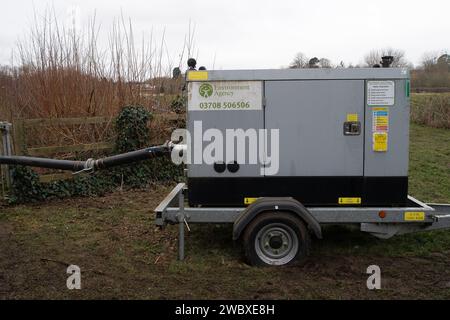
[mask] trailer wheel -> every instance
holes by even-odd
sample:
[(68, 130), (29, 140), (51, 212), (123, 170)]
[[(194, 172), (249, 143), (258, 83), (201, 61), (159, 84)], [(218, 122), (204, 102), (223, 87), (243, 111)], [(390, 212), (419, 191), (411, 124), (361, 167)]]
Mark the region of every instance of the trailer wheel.
[(305, 225), (301, 220), (292, 214), (285, 212), (265, 212), (256, 217), (247, 227), (243, 235), (244, 247), (246, 258), (249, 264), (257, 266), (276, 266), (297, 264), (303, 262), (309, 254), (310, 238), (309, 234)]

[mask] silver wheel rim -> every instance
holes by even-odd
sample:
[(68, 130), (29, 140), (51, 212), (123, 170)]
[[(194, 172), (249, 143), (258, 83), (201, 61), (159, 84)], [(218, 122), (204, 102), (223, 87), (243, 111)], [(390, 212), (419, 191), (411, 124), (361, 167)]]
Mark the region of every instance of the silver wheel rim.
[(270, 265), (283, 265), (288, 263), (294, 259), (297, 254), (299, 247), (299, 243), (297, 235), (291, 227), (281, 223), (271, 223), (262, 228), (257, 234), (255, 240), (255, 244), (256, 253), (263, 262)]

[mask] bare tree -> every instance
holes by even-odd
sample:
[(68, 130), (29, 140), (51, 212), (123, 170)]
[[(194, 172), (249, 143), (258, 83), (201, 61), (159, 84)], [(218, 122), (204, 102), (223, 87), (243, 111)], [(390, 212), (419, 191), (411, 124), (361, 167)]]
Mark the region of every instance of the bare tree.
[(437, 58), (437, 63), (438, 65), (442, 65), (444, 67), (450, 67), (450, 55), (445, 53), (445, 54), (440, 55), (438, 59)]
[(428, 71), (437, 67), (441, 67), (442, 69), (446, 69), (450, 64), (450, 55), (446, 53), (435, 51), (433, 52), (428, 52), (423, 55), (421, 60), (420, 67), (421, 68)]
[(309, 60), (303, 53), (299, 52), (295, 55), (295, 56), (293, 60), (289, 66), (289, 68), (293, 69), (302, 68), (308, 68), (309, 64)]
[(399, 49), (389, 48), (385, 48), (380, 50), (375, 49), (369, 52), (364, 58), (365, 65), (368, 67), (372, 67), (377, 64), (381, 64), (381, 58), (384, 56), (393, 56), (394, 60), (391, 67), (412, 67), (412, 64), (406, 59), (404, 51)]
[(437, 61), (439, 54), (438, 52), (428, 52), (423, 55), (420, 63), (420, 67), (426, 70), (432, 69), (437, 63)]
[(316, 58), (318, 57), (309, 58), (305, 55), (300, 52), (295, 55), (295, 56), (293, 60), (289, 66), (289, 68), (293, 69), (302, 68), (332, 68), (333, 66), (330, 60), (326, 58)]
[(333, 66), (330, 60), (326, 58), (321, 58), (319, 61), (319, 66), (322, 68), (332, 68)]

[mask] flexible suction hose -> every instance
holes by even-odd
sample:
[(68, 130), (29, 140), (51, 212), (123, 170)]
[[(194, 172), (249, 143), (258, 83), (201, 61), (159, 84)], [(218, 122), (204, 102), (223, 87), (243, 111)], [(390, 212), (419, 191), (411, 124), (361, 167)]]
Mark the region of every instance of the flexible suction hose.
[(170, 152), (174, 146), (173, 142), (169, 142), (163, 145), (151, 147), (139, 150), (98, 159), (89, 159), (85, 161), (59, 160), (55, 159), (21, 156), (0, 156), (0, 164), (17, 165), (21, 165), (33, 167), (37, 167), (57, 169), (72, 171), (76, 172), (81, 171), (92, 171), (98, 169), (102, 169), (145, 160), (170, 154)]

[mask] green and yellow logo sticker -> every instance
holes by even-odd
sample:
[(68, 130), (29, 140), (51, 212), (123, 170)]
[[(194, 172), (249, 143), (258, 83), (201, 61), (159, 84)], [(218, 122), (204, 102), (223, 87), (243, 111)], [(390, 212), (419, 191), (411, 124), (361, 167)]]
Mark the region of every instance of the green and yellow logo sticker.
[(203, 98), (208, 98), (211, 96), (212, 96), (214, 90), (212, 85), (208, 83), (202, 83), (199, 88), (199, 92), (200, 96), (205, 97)]

